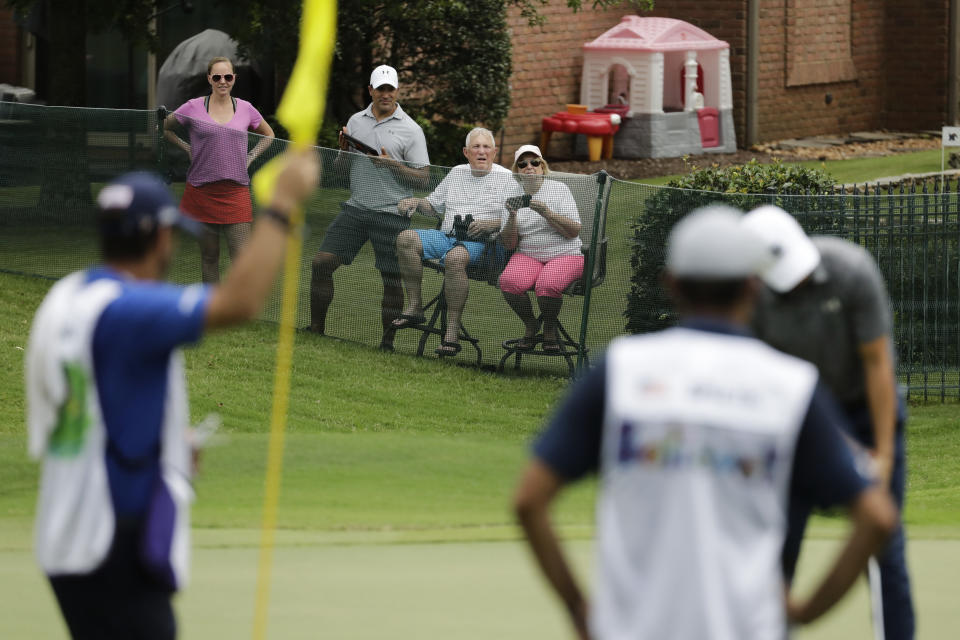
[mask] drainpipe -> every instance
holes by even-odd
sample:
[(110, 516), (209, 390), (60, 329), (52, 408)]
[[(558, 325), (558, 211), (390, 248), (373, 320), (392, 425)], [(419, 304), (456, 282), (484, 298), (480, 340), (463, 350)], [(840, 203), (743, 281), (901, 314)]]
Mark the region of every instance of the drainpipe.
[[(745, 143), (748, 147), (758, 142), (758, 77), (759, 27), (759, 8), (760, 0), (747, 0), (746, 51), (746, 85), (745, 89), (746, 97), (745, 113), (746, 125)], [(953, 4), (957, 6), (958, 0), (951, 0)]]
[(948, 40), (949, 44), (948, 55), (948, 88), (947, 125), (957, 125), (960, 120), (960, 74), (960, 45), (958, 41), (960, 25), (960, 0), (951, 0), (949, 7), (949, 25)]

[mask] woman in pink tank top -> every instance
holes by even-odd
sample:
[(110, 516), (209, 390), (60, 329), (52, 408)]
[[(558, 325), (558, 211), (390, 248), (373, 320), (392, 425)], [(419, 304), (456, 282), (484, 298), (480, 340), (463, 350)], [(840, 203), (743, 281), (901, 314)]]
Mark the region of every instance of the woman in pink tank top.
[[(208, 63), (207, 80), (211, 88), (211, 95), (188, 100), (164, 121), (165, 137), (186, 152), (192, 159), (180, 208), (205, 225), (200, 240), (202, 278), (204, 282), (219, 282), (220, 234), (225, 235), (231, 261), (249, 236), (252, 224), (252, 208), (249, 189), (249, 166), (270, 144), (274, 134), (272, 128), (249, 102), (231, 96), (236, 77), (231, 60), (217, 56)], [(264, 136), (248, 153), (248, 131), (255, 132)], [(189, 132), (189, 144), (174, 131), (179, 124)]]

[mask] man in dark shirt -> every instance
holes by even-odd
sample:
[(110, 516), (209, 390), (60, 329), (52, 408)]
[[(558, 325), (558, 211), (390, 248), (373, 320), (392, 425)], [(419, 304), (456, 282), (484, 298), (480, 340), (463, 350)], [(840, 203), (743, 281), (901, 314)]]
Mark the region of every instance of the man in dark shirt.
[[(825, 384), (842, 405), (853, 438), (868, 451), (876, 474), (884, 487), (888, 487), (902, 512), (905, 494), (905, 453), (904, 438), (905, 404), (897, 389), (892, 337), (893, 329), (891, 302), (876, 261), (863, 247), (839, 238), (820, 236), (808, 238), (795, 218), (776, 206), (764, 206), (745, 215), (742, 223), (762, 237), (777, 257), (761, 275), (767, 286), (761, 291), (752, 325), (757, 336), (775, 348), (815, 364)], [(877, 558), (878, 581), (871, 577), (871, 589), (879, 589), (881, 609), (874, 611), (875, 618), (882, 619), (885, 640), (911, 640), (914, 636), (914, 616), (905, 553), (905, 534), (901, 526)], [(798, 556), (810, 504), (794, 503), (791, 508), (791, 529), (784, 552), (785, 573), (791, 578)]]

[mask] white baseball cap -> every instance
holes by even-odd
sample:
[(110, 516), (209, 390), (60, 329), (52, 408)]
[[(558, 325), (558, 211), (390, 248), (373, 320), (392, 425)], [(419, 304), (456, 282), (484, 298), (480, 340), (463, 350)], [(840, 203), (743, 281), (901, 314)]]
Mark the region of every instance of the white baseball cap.
[(522, 155), (526, 153), (532, 153), (541, 159), (543, 156), (538, 146), (527, 144), (521, 146), (515, 151), (514, 160), (515, 162), (519, 160)]
[(393, 67), (386, 65), (380, 65), (373, 70), (370, 77), (370, 86), (376, 89), (383, 85), (389, 85), (395, 88), (399, 87), (397, 71)]
[(666, 265), (667, 269), (674, 277), (704, 280), (722, 280), (743, 279), (759, 274), (769, 261), (769, 253), (761, 239), (741, 223), (742, 213), (736, 209), (722, 205), (711, 205), (693, 211), (677, 223), (668, 235)]
[(818, 250), (794, 217), (779, 207), (772, 205), (765, 205), (755, 209), (743, 216), (742, 223), (745, 227), (763, 239), (772, 257), (771, 261), (761, 273), (761, 278), (770, 288), (779, 293), (791, 291), (813, 272), (820, 263), (821, 257)]

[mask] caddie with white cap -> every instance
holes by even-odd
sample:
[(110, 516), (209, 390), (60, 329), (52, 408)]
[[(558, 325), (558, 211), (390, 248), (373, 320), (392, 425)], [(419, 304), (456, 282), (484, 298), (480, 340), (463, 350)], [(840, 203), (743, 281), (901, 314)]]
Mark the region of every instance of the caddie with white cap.
[(311, 321), (308, 330), (320, 334), (327, 333), (326, 318), (334, 293), (333, 273), (342, 265), (350, 265), (366, 241), (370, 241), (375, 255), (375, 267), (380, 273), (383, 285), (381, 308), (382, 337), (380, 348), (392, 351), (395, 332), (391, 323), (399, 315), (403, 301), (403, 292), (395, 248), (397, 235), (411, 226), (409, 217), (399, 214), (397, 207), (399, 201), (412, 195), (414, 190), (424, 188), (429, 177), (429, 157), (424, 133), (415, 120), (405, 112), (397, 101), (400, 85), (397, 69), (383, 63), (372, 70), (367, 89), (372, 101), (367, 108), (352, 115), (338, 137), (341, 152), (334, 166), (335, 172), (341, 174), (349, 171), (351, 192), (350, 198), (342, 204), (341, 211), (326, 230), (321, 246), (313, 261), (310, 295)]
[[(681, 326), (654, 333), (615, 339), (602, 362), (572, 388), (533, 447), (532, 457), (517, 489), (514, 508), (538, 563), (564, 604), (580, 639), (756, 640), (787, 637), (787, 620), (805, 624), (830, 608), (852, 584), (895, 523), (896, 515), (890, 497), (859, 474), (840, 434), (832, 399), (819, 385), (815, 366), (777, 351), (748, 335), (744, 329), (759, 285), (755, 278), (771, 257), (762, 240), (742, 225), (739, 211), (715, 206), (692, 212), (675, 226), (668, 239), (666, 280), (681, 312)], [(853, 529), (845, 551), (807, 601), (783, 597), (780, 554), (786, 527), (783, 515), (794, 498), (848, 506)], [(550, 505), (566, 484), (595, 472), (600, 476), (597, 515), (597, 577), (589, 607), (566, 561), (549, 516)]]
[[(840, 402), (848, 420), (852, 436), (869, 450), (880, 483), (891, 491), (900, 510), (903, 506), (905, 481), (904, 440), (905, 404), (897, 388), (892, 336), (893, 330), (891, 302), (876, 260), (861, 246), (836, 237), (807, 236), (796, 219), (778, 206), (766, 205), (747, 213), (742, 220), (745, 227), (762, 237), (775, 258), (761, 274), (768, 288), (760, 292), (752, 328), (758, 337), (779, 350), (816, 364), (823, 381)], [(885, 640), (906, 640), (914, 637), (914, 617), (905, 554), (905, 536), (901, 526), (880, 556), (870, 584), (882, 606), (874, 611), (875, 628), (883, 627)], [(791, 530), (784, 551), (784, 566), (787, 577), (792, 577), (810, 504), (791, 504)]]

